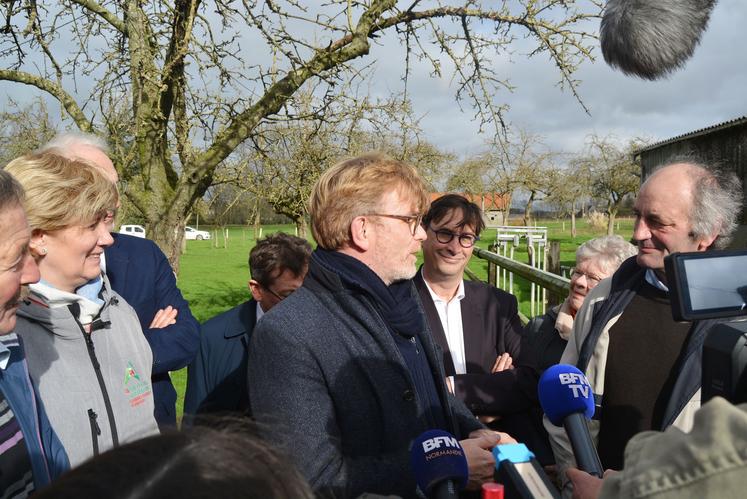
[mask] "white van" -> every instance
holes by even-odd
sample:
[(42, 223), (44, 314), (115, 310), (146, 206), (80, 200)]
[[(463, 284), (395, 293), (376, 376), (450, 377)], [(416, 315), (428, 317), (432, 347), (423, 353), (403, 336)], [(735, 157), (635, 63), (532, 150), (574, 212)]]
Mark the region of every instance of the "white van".
[(122, 225), (120, 228), (119, 233), (124, 234), (142, 238), (146, 238), (146, 233), (144, 227), (140, 225)]

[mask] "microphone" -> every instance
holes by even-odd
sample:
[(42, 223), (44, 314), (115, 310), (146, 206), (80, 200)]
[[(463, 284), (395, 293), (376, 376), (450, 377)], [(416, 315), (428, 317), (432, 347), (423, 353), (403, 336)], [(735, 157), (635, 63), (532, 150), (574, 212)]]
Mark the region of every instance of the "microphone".
[(493, 448), (492, 452), (495, 458), (495, 468), (494, 477), (497, 482), (504, 485), (507, 499), (519, 498), (524, 499), (559, 499), (560, 497), (555, 487), (531, 451), (523, 444), (502, 444)]
[(610, 66), (618, 68), (626, 74), (652, 80), (665, 76), (682, 67), (692, 55), (706, 27), (716, 0), (608, 0), (601, 23), (600, 34), (600, 42), (604, 59)]
[(441, 499), (458, 498), (460, 490), (466, 486), (469, 472), (466, 458), (463, 449), (456, 438), (449, 433), (441, 430), (429, 430), (417, 437), (412, 444), (411, 453), (411, 464), (418, 485), (428, 498)]
[(556, 426), (563, 426), (570, 440), (574, 456), (579, 469), (602, 479), (603, 473), (602, 466), (588, 429), (587, 422), (594, 414), (594, 398), (590, 384), (582, 372), (574, 366), (562, 364), (558, 364), (551, 367), (544, 372), (539, 381), (538, 390), (540, 404), (551, 423)]

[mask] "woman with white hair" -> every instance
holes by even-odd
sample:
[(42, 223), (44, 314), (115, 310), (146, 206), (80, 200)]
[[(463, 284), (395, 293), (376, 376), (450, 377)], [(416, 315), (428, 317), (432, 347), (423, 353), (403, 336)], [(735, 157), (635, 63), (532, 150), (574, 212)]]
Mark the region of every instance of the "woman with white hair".
[(30, 293), (19, 309), (16, 331), (25, 343), (30, 375), (37, 386), (51, 422), (74, 466), (111, 447), (157, 433), (151, 382), (152, 354), (135, 313), (129, 305), (111, 289), (100, 267), (104, 248), (113, 243), (107, 225), (118, 200), (116, 188), (101, 172), (86, 163), (70, 160), (52, 153), (43, 153), (16, 158), (4, 168), (16, 178), (26, 191), (25, 207), (32, 232), (29, 247), (41, 274), (41, 281), (29, 286)]

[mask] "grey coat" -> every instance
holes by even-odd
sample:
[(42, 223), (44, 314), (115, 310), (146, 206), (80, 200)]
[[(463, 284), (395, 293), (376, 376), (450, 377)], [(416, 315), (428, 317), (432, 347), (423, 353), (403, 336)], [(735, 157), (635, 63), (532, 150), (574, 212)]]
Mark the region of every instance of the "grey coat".
[[(30, 375), (36, 385), (52, 425), (66, 451), (73, 468), (89, 458), (114, 446), (114, 433), (119, 444), (159, 433), (155, 419), (151, 377), (152, 355), (134, 310), (119, 295), (109, 290), (107, 281), (101, 294), (106, 302), (99, 314), (101, 327), (90, 332), (93, 349), (92, 356), (81, 326), (68, 307), (49, 308), (35, 301), (27, 300), (20, 307), (15, 332), (23, 338)], [(94, 366), (93, 355), (100, 366), (98, 373)]]
[[(249, 349), (249, 396), (252, 412), (264, 429), (271, 444), (282, 446), (320, 496), (355, 497), (365, 492), (413, 497), (416, 489), (409, 461), (410, 445), (413, 439), (428, 428), (418, 403), (410, 373), (383, 320), (367, 297), (344, 288), (337, 275), (322, 268), (312, 259), (304, 285), (288, 298), (275, 307), (258, 322)], [(418, 332), (445, 412), (448, 430), (463, 439), (472, 431), (482, 427), (465, 406), (447, 393), (441, 356), (428, 329)]]

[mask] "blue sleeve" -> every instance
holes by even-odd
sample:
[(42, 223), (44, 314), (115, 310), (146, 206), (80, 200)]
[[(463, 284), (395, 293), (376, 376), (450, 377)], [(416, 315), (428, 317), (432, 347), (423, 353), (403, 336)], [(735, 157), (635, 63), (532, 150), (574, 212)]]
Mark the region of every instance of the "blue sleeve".
[(181, 369), (192, 362), (199, 348), (200, 334), (200, 326), (197, 320), (193, 317), (188, 304), (177, 287), (175, 275), (165, 255), (154, 243), (154, 248), (156, 264), (156, 270), (154, 278), (154, 297), (156, 301), (154, 312), (170, 305), (178, 310), (175, 324), (164, 328), (146, 328), (153, 318), (140, 317), (146, 338), (152, 349), (154, 362), (153, 367), (153, 375)]
[(52, 427), (49, 421), (41, 401), (37, 395), (36, 399), (39, 410), (39, 427), (45, 454), (52, 481), (56, 480), (64, 473), (70, 469), (69, 459), (63, 446)]
[[(200, 346), (194, 361), (189, 365), (188, 370), (187, 382), (184, 401), (184, 416), (182, 422), (183, 426), (192, 426), (192, 416), (196, 415), (200, 407), (207, 397), (210, 390), (215, 384), (211, 381), (210, 362), (210, 345), (208, 339), (203, 336), (200, 342)], [(214, 368), (218, 366), (211, 366)]]

